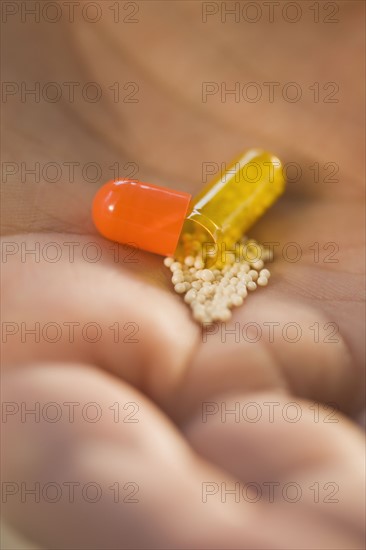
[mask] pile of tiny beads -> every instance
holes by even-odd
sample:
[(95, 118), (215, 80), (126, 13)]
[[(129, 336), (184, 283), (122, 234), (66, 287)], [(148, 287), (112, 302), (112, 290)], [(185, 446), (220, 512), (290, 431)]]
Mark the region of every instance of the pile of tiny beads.
[(264, 268), (265, 262), (271, 260), (271, 251), (267, 249), (253, 240), (246, 240), (231, 253), (225, 255), (225, 262), (221, 267), (205, 268), (204, 262), (201, 255), (188, 255), (179, 262), (171, 256), (164, 259), (164, 265), (170, 269), (172, 273), (171, 279), (175, 292), (184, 296), (184, 301), (191, 307), (194, 319), (201, 323), (229, 320), (232, 315), (231, 308), (242, 305), (249, 292), (253, 292), (260, 286), (267, 286), (270, 275), (269, 269)]

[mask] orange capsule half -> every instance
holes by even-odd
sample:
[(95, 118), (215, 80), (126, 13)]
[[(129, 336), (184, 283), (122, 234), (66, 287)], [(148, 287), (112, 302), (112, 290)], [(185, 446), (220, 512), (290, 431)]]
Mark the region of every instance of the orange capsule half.
[(176, 249), (185, 218), (191, 201), (191, 195), (185, 192), (173, 190), (134, 180), (122, 179), (115, 181), (110, 181), (101, 187), (94, 198), (92, 210), (93, 220), (96, 227), (101, 234), (108, 239), (121, 243), (125, 243), (140, 249), (163, 255), (173, 255)]

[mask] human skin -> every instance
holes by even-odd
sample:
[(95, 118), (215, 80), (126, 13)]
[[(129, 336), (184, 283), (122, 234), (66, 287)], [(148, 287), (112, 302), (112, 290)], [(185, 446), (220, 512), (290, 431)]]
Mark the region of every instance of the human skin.
[[(99, 323), (106, 338), (91, 344), (77, 332), (71, 344), (66, 330), (56, 344), (11, 335), (3, 346), (2, 397), (5, 402), (98, 402), (104, 412), (114, 403), (139, 403), (139, 423), (116, 423), (108, 412), (95, 425), (78, 418), (75, 423), (22, 422), (19, 415), (11, 415), (3, 425), (3, 479), (19, 482), (76, 480), (83, 484), (93, 479), (103, 487), (133, 479), (140, 486), (140, 503), (117, 506), (114, 502), (39, 504), (9, 498), (4, 510), (7, 521), (32, 541), (47, 548), (363, 548), (364, 439), (361, 431), (347, 416), (356, 417), (364, 408), (364, 259), (363, 108), (359, 74), (362, 69), (363, 2), (341, 2), (338, 24), (313, 23), (310, 11), (296, 26), (279, 19), (273, 24), (222, 23), (217, 17), (202, 24), (200, 3), (140, 3), (139, 24), (115, 25), (106, 17), (92, 27), (77, 17), (74, 24), (21, 24), (16, 17), (4, 24), (4, 81), (100, 82), (104, 98), (96, 104), (83, 100), (35, 103), (10, 97), (2, 107), (8, 138), (2, 160), (32, 166), (35, 162), (99, 162), (110, 179), (109, 165), (137, 161), (139, 179), (194, 192), (202, 185), (202, 162), (227, 162), (240, 151), (256, 145), (275, 152), (285, 162), (299, 162), (304, 175), (297, 183), (289, 183), (282, 199), (250, 232), (259, 242), (298, 243), (303, 252), (300, 262), (289, 262), (279, 252), (270, 268), (272, 275), (269, 286), (251, 295), (224, 328), (229, 329), (249, 323), (296, 323), (302, 328), (300, 341), (289, 344), (279, 331), (270, 343), (266, 329), (256, 344), (221, 331), (206, 335), (192, 319), (180, 296), (173, 294), (168, 272), (159, 257), (138, 251), (135, 263), (130, 263), (124, 248), (116, 262), (110, 244), (97, 235), (90, 218), (91, 199), (99, 185), (77, 178), (71, 183), (64, 171), (59, 183), (22, 181), (19, 174), (2, 183), (2, 242), (30, 248), (52, 242), (67, 250), (65, 243), (75, 243), (74, 262), (66, 252), (57, 263), (15, 253), (2, 266), (2, 320), (14, 323)], [(228, 82), (301, 82), (302, 101), (221, 102), (217, 95), (202, 103), (201, 82)], [(262, 498), (257, 504), (214, 497), (202, 502), (202, 482), (232, 485), (236, 482), (297, 482), (304, 494), (298, 503)], [(228, 409), (254, 402), (264, 411), (274, 402), (277, 410), (272, 423), (265, 414), (259, 422), (222, 420), (220, 414), (202, 416), (204, 402), (225, 403)], [(115, 81), (139, 83), (139, 103), (114, 102), (110, 87)], [(336, 82), (339, 86), (338, 103), (315, 102), (309, 86), (316, 82)], [(338, 503), (315, 502), (309, 485), (333, 483), (339, 487)], [(323, 181), (328, 172), (322, 172), (319, 184), (308, 166), (332, 162), (339, 165), (338, 182)], [(137, 343), (112, 339), (111, 325), (137, 324)], [(96, 264), (86, 260), (81, 251), (90, 241), (98, 243), (103, 256)], [(301, 409), (301, 421), (289, 422), (280, 412), (291, 401)], [(325, 243), (336, 243), (335, 262), (326, 262)], [(327, 342), (326, 322), (337, 326), (336, 342)], [(320, 342), (314, 341), (313, 325), (320, 326)], [(313, 243), (320, 244), (320, 259), (315, 262)], [(326, 402), (340, 410), (330, 417)], [(314, 414), (319, 401), (319, 418)]]

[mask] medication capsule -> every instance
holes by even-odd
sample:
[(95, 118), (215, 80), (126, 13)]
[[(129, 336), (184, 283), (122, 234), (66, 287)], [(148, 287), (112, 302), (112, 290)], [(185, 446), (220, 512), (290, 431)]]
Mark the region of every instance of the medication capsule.
[(284, 190), (284, 180), (280, 160), (268, 152), (257, 150), (249, 150), (231, 163), (227, 170), (203, 188), (193, 200), (189, 193), (164, 188), (134, 180), (123, 179), (106, 183), (96, 194), (93, 204), (93, 220), (100, 233), (106, 238), (122, 243), (128, 243), (138, 248), (166, 256), (173, 256), (181, 261), (188, 256), (202, 255), (203, 262), (198, 258), (195, 262), (202, 262), (202, 268), (222, 263), (220, 257), (230, 250), (234, 250), (234, 246), (244, 234), (259, 218)]
[(93, 201), (92, 214), (94, 223), (99, 232), (105, 237), (111, 240), (130, 245), (137, 248), (163, 255), (170, 256), (175, 252), (191, 199), (191, 195), (185, 192), (177, 191), (134, 180), (123, 179), (108, 182), (99, 189)]
[[(203, 188), (199, 194), (193, 199), (187, 219), (183, 227), (183, 234), (176, 254), (178, 258), (187, 254), (193, 242), (200, 250), (206, 266), (219, 265), (223, 263), (221, 259), (228, 255), (227, 251), (235, 249), (235, 245), (246, 232), (263, 214), (284, 190), (285, 185), (281, 163), (278, 158), (268, 152), (257, 150), (249, 150), (233, 161), (224, 173), (220, 174)], [(190, 240), (185, 236), (190, 235)]]

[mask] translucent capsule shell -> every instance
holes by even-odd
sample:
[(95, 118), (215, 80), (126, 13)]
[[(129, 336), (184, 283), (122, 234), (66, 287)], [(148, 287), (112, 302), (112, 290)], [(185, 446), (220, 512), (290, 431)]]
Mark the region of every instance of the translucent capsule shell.
[(207, 265), (212, 265), (218, 261), (218, 255), (224, 250), (234, 249), (235, 244), (264, 213), (284, 191), (285, 185), (282, 167), (280, 160), (269, 152), (254, 149), (246, 152), (232, 162), (225, 171), (204, 187), (198, 195), (194, 197), (182, 233), (177, 252), (178, 257), (191, 253), (192, 246), (197, 246), (195, 251), (202, 251)]

